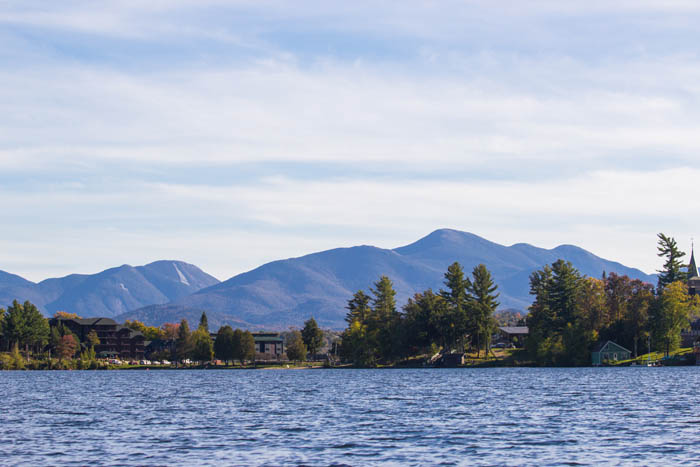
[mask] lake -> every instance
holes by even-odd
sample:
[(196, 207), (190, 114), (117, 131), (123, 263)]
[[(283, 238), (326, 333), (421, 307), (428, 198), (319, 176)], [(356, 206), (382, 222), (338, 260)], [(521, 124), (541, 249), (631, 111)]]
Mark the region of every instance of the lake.
[(698, 464), (700, 460), (700, 367), (543, 369), (535, 368), (347, 370), (187, 370), (72, 372), (0, 372), (0, 464), (136, 464), (339, 465), (392, 464), (396, 465), (651, 464)]

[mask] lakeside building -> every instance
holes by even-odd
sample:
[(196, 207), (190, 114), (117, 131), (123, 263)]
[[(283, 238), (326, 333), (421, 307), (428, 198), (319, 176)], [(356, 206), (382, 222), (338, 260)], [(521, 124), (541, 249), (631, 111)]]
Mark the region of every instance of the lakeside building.
[(145, 339), (142, 333), (120, 325), (110, 318), (101, 318), (53, 318), (48, 321), (51, 327), (61, 324), (75, 334), (81, 342), (85, 342), (89, 333), (94, 330), (101, 342), (94, 347), (97, 357), (119, 357), (125, 359), (142, 359), (144, 355), (144, 345)]
[(595, 350), (591, 353), (592, 363), (593, 366), (599, 366), (604, 364), (609, 361), (629, 360), (633, 352), (609, 340), (607, 342), (601, 343), (597, 346)]
[(284, 340), (279, 333), (269, 333), (260, 332), (256, 333), (252, 333), (255, 342), (256, 360), (261, 360), (265, 361), (274, 360), (281, 360), (284, 350)]
[[(691, 251), (691, 258), (687, 269), (688, 277), (688, 293), (692, 296), (700, 293), (700, 277), (694, 256), (694, 247)], [(689, 329), (686, 329), (681, 332), (681, 345), (684, 347), (693, 347), (696, 343), (700, 342), (700, 319), (699, 319), (691, 323)]]
[(526, 326), (505, 326), (498, 328), (498, 332), (499, 340), (505, 342), (511, 343), (517, 347), (523, 347), (525, 340), (529, 334), (529, 328)]

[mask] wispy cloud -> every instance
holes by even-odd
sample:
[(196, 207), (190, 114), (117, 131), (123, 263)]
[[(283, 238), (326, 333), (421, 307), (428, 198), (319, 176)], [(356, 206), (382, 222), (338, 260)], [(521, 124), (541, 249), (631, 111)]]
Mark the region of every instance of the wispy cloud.
[(338, 245), (372, 243), (392, 248), (442, 226), (466, 229), (504, 243), (524, 241), (545, 246), (571, 242), (650, 272), (658, 266), (652, 248), (656, 231), (664, 230), (684, 240), (693, 234), (681, 201), (693, 197), (700, 123), (700, 71), (697, 50), (700, 9), (697, 2), (637, 1), (570, 3), (554, 1), (522, 2), (349, 2), (207, 1), (94, 3), (80, 2), (28, 2), (0, 5), (0, 95), (0, 200), (6, 225), (0, 247), (7, 253), (0, 268), (39, 279), (53, 273), (93, 270), (113, 262), (143, 262), (163, 256), (189, 259), (223, 278), (265, 261)]

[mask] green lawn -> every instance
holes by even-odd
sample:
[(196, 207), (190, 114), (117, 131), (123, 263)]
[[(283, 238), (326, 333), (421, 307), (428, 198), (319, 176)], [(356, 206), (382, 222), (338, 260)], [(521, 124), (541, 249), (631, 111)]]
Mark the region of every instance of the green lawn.
[(665, 355), (664, 352), (653, 352), (641, 355), (635, 359), (624, 360), (614, 363), (614, 365), (623, 366), (634, 364), (642, 365), (646, 365), (648, 361), (655, 362), (661, 362), (663, 365), (665, 361), (671, 364), (676, 363), (681, 363), (693, 353), (693, 348), (682, 348), (670, 353), (669, 359), (664, 359)]

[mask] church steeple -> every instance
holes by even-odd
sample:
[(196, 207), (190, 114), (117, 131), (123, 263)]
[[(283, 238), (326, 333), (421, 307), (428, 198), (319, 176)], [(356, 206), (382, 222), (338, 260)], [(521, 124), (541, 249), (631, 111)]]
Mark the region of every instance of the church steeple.
[(694, 254), (694, 244), (692, 248), (691, 246), (691, 257), (690, 262), (688, 266), (688, 279), (690, 279), (694, 277), (699, 277), (698, 273), (698, 269), (695, 261)]

